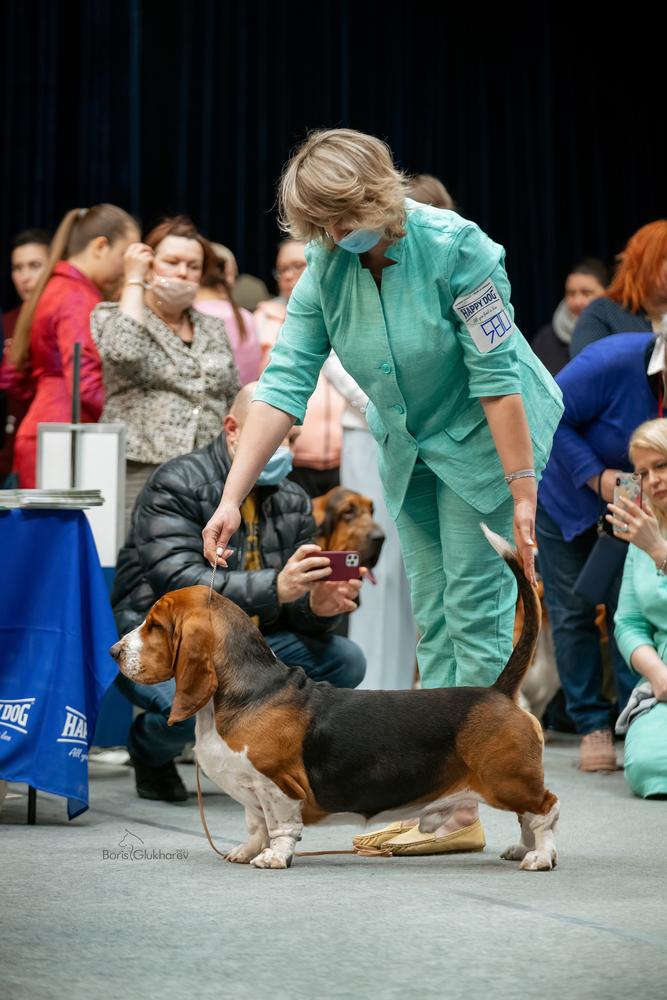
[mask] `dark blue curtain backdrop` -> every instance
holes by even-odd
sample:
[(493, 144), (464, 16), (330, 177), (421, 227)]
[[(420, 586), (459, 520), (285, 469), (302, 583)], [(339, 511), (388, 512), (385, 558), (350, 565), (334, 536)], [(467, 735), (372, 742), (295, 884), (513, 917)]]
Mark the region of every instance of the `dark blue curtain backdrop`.
[(9, 236), (28, 225), (54, 227), (68, 208), (110, 200), (134, 212), (147, 228), (166, 212), (187, 211), (210, 237), (234, 247), (241, 267), (269, 280), (277, 232), (274, 220), (274, 184), (291, 149), (310, 128), (343, 125), (371, 132), (388, 140), (402, 169), (439, 175), (457, 198), (462, 212), (505, 246), (518, 321), (528, 336), (552, 315), (568, 266), (584, 255), (600, 255), (610, 262), (635, 228), (665, 214), (664, 42), (647, 4), (627, 8), (624, 23), (603, 23), (611, 8), (536, 2), (529, 6), (413, 3), (394, 6), (340, 0), (324, 3), (206, 0), (1, 0), (0, 11), (2, 169), (0, 225), (1, 302), (13, 306), (8, 264)]

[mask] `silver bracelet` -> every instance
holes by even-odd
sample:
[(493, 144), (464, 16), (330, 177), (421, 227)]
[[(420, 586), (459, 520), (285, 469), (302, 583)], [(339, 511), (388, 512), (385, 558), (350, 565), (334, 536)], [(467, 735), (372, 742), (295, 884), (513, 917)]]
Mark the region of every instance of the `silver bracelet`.
[(667, 555), (666, 555), (657, 569), (658, 576), (663, 576), (667, 575)]
[(536, 478), (535, 469), (522, 469), (505, 476), (505, 481), (508, 485), (516, 480), (524, 478)]

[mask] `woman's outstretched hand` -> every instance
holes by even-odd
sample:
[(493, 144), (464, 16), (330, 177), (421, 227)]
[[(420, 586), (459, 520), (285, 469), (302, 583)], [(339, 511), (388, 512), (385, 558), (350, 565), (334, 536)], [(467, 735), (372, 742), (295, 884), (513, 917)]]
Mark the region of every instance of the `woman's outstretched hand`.
[(535, 534), (535, 517), (536, 503), (532, 498), (515, 499), (514, 508), (514, 538), (523, 566), (525, 574), (531, 584), (536, 587), (535, 566), (535, 555), (536, 551)]
[(222, 501), (202, 531), (202, 535), (204, 546), (204, 556), (211, 566), (217, 565), (227, 568), (226, 558), (234, 550), (227, 548), (228, 541), (238, 529), (241, 523), (241, 515), (238, 506)]

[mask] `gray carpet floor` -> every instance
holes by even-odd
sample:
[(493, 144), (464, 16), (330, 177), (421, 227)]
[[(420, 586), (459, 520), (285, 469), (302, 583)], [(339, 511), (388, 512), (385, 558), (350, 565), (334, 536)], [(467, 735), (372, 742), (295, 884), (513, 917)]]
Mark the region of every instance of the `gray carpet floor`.
[[(517, 837), (513, 816), (482, 808), (488, 847), (483, 853), (432, 858), (325, 857), (297, 859), (289, 871), (261, 871), (225, 863), (212, 852), (201, 831), (195, 798), (180, 807), (137, 799), (130, 768), (91, 764), (91, 809), (69, 824), (63, 800), (39, 793), (37, 826), (25, 826), (26, 786), (12, 785), (0, 817), (0, 993), (8, 1000), (231, 999), (235, 1000), (440, 997), (445, 998), (560, 998), (664, 998), (667, 993), (667, 802), (637, 800), (628, 790), (622, 773), (583, 775), (576, 770), (576, 742), (564, 737), (546, 747), (547, 784), (562, 798), (558, 868), (552, 873), (519, 872), (517, 865), (499, 860), (500, 851)], [(205, 780), (207, 820), (219, 847), (230, 847), (244, 839), (242, 809)], [(305, 850), (346, 848), (358, 828), (331, 825), (307, 829), (301, 847)], [(153, 856), (148, 861), (113, 859), (123, 840)], [(194, 767), (179, 766), (188, 787), (194, 789)]]

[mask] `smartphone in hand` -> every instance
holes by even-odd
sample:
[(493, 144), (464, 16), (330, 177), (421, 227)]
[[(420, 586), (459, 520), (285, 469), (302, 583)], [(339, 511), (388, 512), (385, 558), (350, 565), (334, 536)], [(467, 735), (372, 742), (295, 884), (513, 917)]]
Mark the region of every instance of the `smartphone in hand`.
[(333, 573), (322, 582), (335, 582), (356, 579), (360, 579), (360, 553), (357, 551), (322, 551), (317, 553), (318, 558), (322, 556), (329, 558)]
[(641, 477), (636, 473), (621, 473), (616, 478), (613, 496), (613, 504), (618, 505), (621, 497), (640, 506), (642, 502), (642, 486)]
[[(613, 494), (613, 503), (617, 506), (622, 506), (619, 502), (622, 497), (627, 501), (636, 503), (640, 508), (642, 505), (642, 486), (641, 477), (635, 473), (620, 473), (616, 478)], [(614, 527), (614, 534), (616, 537), (623, 538), (624, 534), (618, 531)]]

